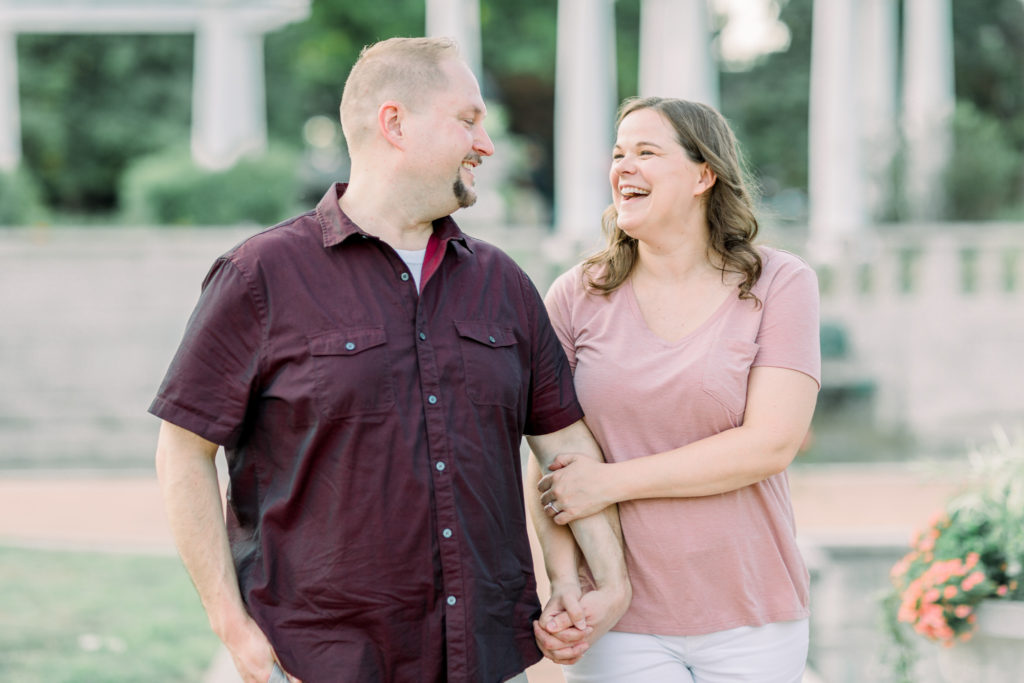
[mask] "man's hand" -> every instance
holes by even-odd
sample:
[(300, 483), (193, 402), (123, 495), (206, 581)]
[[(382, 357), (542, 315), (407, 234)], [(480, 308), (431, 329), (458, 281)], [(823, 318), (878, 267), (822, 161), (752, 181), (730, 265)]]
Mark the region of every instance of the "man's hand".
[[(232, 632), (223, 634), (222, 639), (244, 683), (267, 683), (270, 679), (275, 663), (283, 671), (283, 667), (278, 663), (276, 655), (269, 641), (254, 620), (247, 616), (245, 620)], [(302, 683), (299, 679), (285, 673), (287, 680), (293, 683)]]
[(611, 629), (624, 614), (630, 603), (631, 592), (628, 586), (624, 588), (605, 588), (586, 592), (579, 601), (586, 621), (586, 627), (581, 630), (567, 611), (548, 611), (553, 607), (554, 597), (549, 602), (539, 621), (534, 623), (535, 637), (544, 654), (557, 663), (563, 665), (570, 665), (577, 662), (591, 645)]
[(564, 524), (596, 514), (608, 506), (616, 503), (608, 490), (608, 484), (611, 465), (574, 453), (564, 453), (557, 456), (549, 467), (550, 473), (542, 477), (537, 485), (545, 511), (557, 524)]
[(574, 581), (552, 586), (552, 595), (538, 620), (534, 622), (534, 631), (538, 646), (546, 657), (559, 664), (565, 665), (575, 663), (590, 645), (584, 641), (585, 636), (592, 630), (587, 624), (585, 612), (580, 600), (581, 596), (578, 582)]

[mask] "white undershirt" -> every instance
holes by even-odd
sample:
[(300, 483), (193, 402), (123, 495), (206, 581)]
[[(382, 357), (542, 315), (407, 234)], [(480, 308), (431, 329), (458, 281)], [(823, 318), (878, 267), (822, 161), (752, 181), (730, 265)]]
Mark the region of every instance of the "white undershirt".
[(425, 256), (426, 248), (418, 250), (407, 250), (395, 249), (396, 252), (405, 263), (412, 275), (418, 292), (420, 288), (420, 280)]

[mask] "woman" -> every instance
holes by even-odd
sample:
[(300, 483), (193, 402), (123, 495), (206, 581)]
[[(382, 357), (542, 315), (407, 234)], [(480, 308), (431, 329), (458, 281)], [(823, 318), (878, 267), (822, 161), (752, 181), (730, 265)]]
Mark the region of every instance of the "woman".
[[(565, 672), (568, 682), (791, 682), (801, 680), (808, 646), (808, 574), (798, 551), (786, 471), (807, 433), (819, 388), (818, 295), (816, 276), (808, 265), (790, 253), (751, 245), (758, 228), (732, 132), (723, 117), (710, 106), (672, 99), (628, 99), (620, 109), (610, 175), (614, 203), (603, 216), (609, 246), (559, 278), (546, 296), (549, 313), (574, 370), (575, 385), (589, 426), (605, 452), (607, 464), (563, 453), (537, 485), (546, 514), (559, 526), (618, 503), (634, 600), (622, 619)], [(567, 644), (540, 630), (537, 640), (548, 655)], [(547, 544), (561, 531), (541, 517), (538, 531)], [(540, 621), (551, 631), (551, 613)]]

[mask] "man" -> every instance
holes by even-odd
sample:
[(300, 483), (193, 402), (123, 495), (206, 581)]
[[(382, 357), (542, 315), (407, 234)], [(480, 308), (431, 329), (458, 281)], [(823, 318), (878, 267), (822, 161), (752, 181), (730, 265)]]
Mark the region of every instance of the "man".
[[(315, 209), (238, 244), (212, 267), (177, 354), (150, 410), (163, 420), (157, 451), (157, 467), (172, 532), (212, 624), (245, 680), (264, 682), (279, 667), (294, 681), (503, 681), (540, 659), (531, 623), (539, 615), (523, 509), (519, 446), (525, 432), (542, 467), (566, 451), (600, 457), (577, 404), (567, 363), (537, 293), (523, 272), (499, 250), (464, 235), (448, 214), (475, 201), (473, 170), (494, 148), (482, 125), (486, 110), (475, 79), (448, 39), (391, 39), (365, 49), (346, 82), (340, 114), (352, 161), (350, 184), (333, 186)], [(581, 601), (576, 586), (558, 586), (550, 614), (576, 622), (559, 657), (572, 658), (619, 617), (630, 599), (614, 513), (582, 520), (572, 528), (599, 588)], [(214, 459), (219, 443), (225, 447), (230, 479), (227, 525), (222, 518)]]

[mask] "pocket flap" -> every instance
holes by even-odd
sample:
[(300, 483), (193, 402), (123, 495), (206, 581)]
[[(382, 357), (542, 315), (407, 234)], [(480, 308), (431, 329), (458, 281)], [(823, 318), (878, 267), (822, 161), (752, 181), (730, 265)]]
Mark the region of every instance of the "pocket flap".
[(386, 334), (383, 327), (369, 327), (365, 328), (354, 328), (346, 330), (337, 330), (308, 337), (310, 353), (314, 356), (354, 355), (366, 350), (386, 343)]
[(502, 326), (496, 323), (484, 321), (454, 321), (458, 334), (463, 337), (491, 347), (504, 347), (516, 345), (517, 340), (511, 328)]

